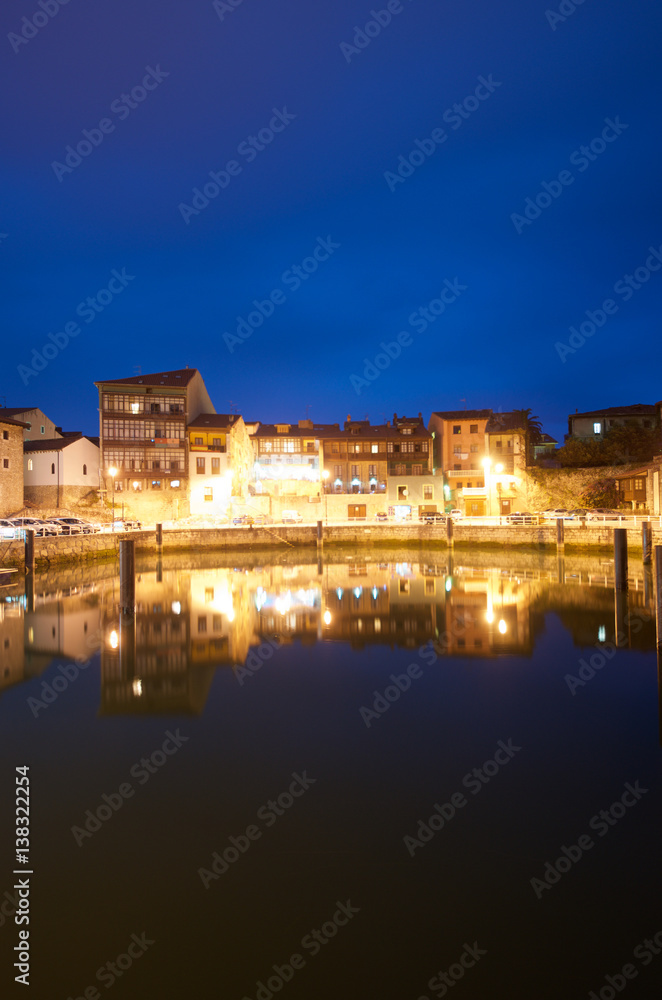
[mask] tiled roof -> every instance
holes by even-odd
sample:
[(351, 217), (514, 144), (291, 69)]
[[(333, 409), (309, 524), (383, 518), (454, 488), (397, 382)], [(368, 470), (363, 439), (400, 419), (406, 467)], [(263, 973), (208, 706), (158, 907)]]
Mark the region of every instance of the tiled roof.
[(590, 411), (579, 413), (572, 413), (568, 415), (570, 420), (580, 417), (620, 416), (655, 415), (658, 407), (654, 404), (634, 404), (629, 406), (613, 407), (607, 408), (600, 410)]
[(24, 422), (20, 421), (8, 416), (3, 415), (5, 411), (0, 410), (0, 422), (7, 425), (18, 426), (23, 428), (27, 428), (28, 424)]
[(618, 474), (614, 474), (613, 478), (618, 479), (622, 479), (643, 476), (647, 475), (649, 471), (649, 466), (644, 466), (630, 471)]
[[(85, 437), (80, 431), (57, 439), (41, 439), (31, 440), (24, 442), (24, 452), (44, 452), (60, 451)], [(86, 438), (98, 446), (98, 439)]]
[(451, 420), (488, 419), (493, 412), (491, 408), (487, 409), (450, 411), (433, 411), (433, 415), (446, 420)]
[(193, 368), (188, 368), (166, 372), (140, 375), (119, 379), (103, 380), (93, 383), (97, 386), (104, 385), (135, 385), (158, 386), (162, 385), (170, 388), (177, 387), (186, 386), (197, 373), (197, 369)]
[(12, 417), (17, 414), (24, 413), (37, 410), (37, 407), (0, 407), (0, 417)]
[(209, 427), (217, 429), (227, 429), (240, 419), (240, 415), (236, 414), (217, 414), (201, 413), (193, 420), (188, 425), (189, 428), (200, 428)]

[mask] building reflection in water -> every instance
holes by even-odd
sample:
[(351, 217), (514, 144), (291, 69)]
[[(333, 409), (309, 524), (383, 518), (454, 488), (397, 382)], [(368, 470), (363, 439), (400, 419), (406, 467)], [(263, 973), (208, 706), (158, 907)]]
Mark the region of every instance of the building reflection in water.
[[(581, 573), (559, 576), (557, 568), (509, 569), (442, 563), (352, 561), (341, 563), (269, 566), (252, 568), (166, 569), (139, 574), (136, 579), (136, 613), (120, 618), (118, 579), (101, 579), (90, 585), (59, 590), (51, 573), (50, 592), (35, 593), (34, 610), (28, 611), (25, 595), (8, 590), (0, 593), (0, 690), (42, 673), (54, 659), (87, 658), (101, 648), (101, 714), (201, 714), (217, 667), (240, 668), (253, 649), (276, 637), (277, 644), (329, 642), (349, 643), (354, 649), (376, 644), (415, 649), (433, 639), (438, 655), (494, 657), (505, 654), (531, 655), (536, 636), (544, 630), (544, 613), (556, 612), (578, 645), (587, 646), (614, 640), (614, 594), (608, 576), (591, 579)], [(650, 589), (646, 592), (643, 574), (628, 595), (630, 607), (642, 612), (642, 627), (626, 643), (634, 648), (655, 649), (655, 623)]]

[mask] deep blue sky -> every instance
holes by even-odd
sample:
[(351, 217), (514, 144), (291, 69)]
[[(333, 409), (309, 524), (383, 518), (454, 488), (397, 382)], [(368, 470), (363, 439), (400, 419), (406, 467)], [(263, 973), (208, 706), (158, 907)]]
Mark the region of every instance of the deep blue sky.
[[(555, 437), (563, 434), (569, 410), (659, 400), (659, 312), (662, 271), (625, 301), (612, 287), (662, 245), (659, 181), (661, 128), (659, 70), (662, 8), (645, 0), (587, 0), (553, 30), (545, 12), (560, 7), (545, 0), (403, 0), (401, 12), (349, 62), (339, 47), (387, 4), (358, 0), (245, 0), (221, 19), (210, 0), (71, 0), (16, 53), (7, 36), (40, 9), (36, 0), (5, 0), (0, 15), (2, 122), (5, 151), (0, 250), (3, 278), (1, 395), (9, 405), (38, 405), (63, 427), (98, 432), (94, 380), (189, 366), (200, 368), (218, 412), (234, 403), (248, 419), (299, 419), (340, 422), (348, 413), (378, 421), (393, 414), (467, 407), (532, 407)], [(242, 172), (187, 226), (178, 207), (233, 158)], [(563, 364), (554, 345), (611, 296), (619, 310)], [(383, 176), (436, 128), (445, 128), (446, 141), (392, 193)], [(82, 332), (25, 386), (17, 369), (69, 322), (78, 320)], [(287, 296), (260, 328), (230, 354), (223, 336), (276, 288)], [(402, 330), (414, 341), (358, 396), (349, 380)], [(115, 130), (60, 182), (51, 166), (105, 117)], [(575, 181), (520, 234), (511, 218), (566, 168)], [(341, 245), (297, 291), (283, 283), (282, 274), (328, 236)], [(90, 324), (75, 316), (78, 304), (107, 285), (112, 268), (136, 276)], [(439, 294), (446, 278), (467, 288), (424, 333), (411, 328), (408, 317)], [(251, 162), (237, 152), (238, 144), (268, 124), (275, 107), (297, 117)], [(149, 65), (170, 74), (124, 120), (110, 104), (141, 82)], [(569, 157), (617, 117), (628, 126), (583, 172)], [(489, 76), (500, 84), (456, 130), (443, 114)]]

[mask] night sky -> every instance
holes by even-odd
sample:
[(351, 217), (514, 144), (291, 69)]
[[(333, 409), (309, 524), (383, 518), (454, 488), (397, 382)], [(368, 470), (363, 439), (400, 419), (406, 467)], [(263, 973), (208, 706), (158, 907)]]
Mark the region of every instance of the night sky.
[[(248, 419), (342, 421), (348, 414), (378, 422), (401, 413), (470, 407), (530, 407), (561, 441), (569, 411), (658, 400), (660, 274), (649, 246), (662, 253), (660, 198), (660, 53), (662, 6), (641, 0), (553, 0), (401, 0), (231, 0), (71, 0), (59, 9), (56, 0), (23, 0), (4, 0), (1, 13), (4, 170), (0, 246), (3, 280), (0, 404), (38, 406), (65, 428), (98, 434), (96, 381), (188, 366), (199, 368), (219, 413), (234, 407)], [(237, 324), (272, 295), (271, 311), (245, 341), (237, 337)], [(594, 313), (594, 333), (572, 353), (558, 350), (587, 316)], [(390, 361), (380, 349), (400, 335), (400, 355)], [(108, 284), (95, 313), (85, 302)], [(639, 282), (616, 284), (639, 267)]]

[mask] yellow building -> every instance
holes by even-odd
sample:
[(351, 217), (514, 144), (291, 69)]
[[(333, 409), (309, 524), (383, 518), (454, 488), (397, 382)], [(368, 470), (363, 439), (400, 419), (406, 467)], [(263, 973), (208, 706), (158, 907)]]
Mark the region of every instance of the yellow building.
[(216, 414), (202, 413), (187, 426), (189, 453), (189, 498), (191, 515), (215, 518), (230, 516), (232, 499), (246, 497), (253, 457), (252, 446), (248, 431), (242, 417), (236, 414)]

